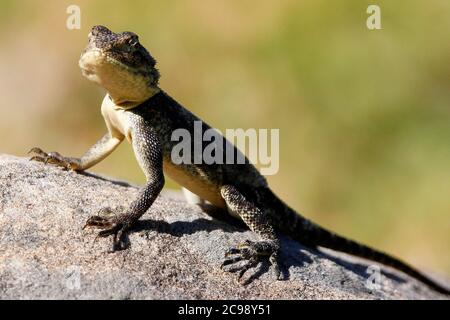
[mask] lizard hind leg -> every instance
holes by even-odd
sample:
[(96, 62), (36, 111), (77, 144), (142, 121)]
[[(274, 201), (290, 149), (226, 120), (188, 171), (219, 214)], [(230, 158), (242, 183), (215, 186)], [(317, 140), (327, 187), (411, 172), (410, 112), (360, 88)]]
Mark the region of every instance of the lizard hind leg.
[(259, 241), (252, 241), (248, 240), (226, 251), (222, 268), (229, 272), (239, 272), (238, 280), (240, 281), (246, 271), (252, 268), (257, 267), (264, 258), (268, 258), (275, 270), (277, 279), (282, 279), (278, 259), (278, 255), (280, 247), (280, 242), (270, 221), (265, 213), (257, 207), (257, 205), (248, 200), (237, 188), (231, 185), (226, 185), (221, 188), (221, 194), (230, 210), (237, 213), (252, 231), (258, 234), (262, 239)]

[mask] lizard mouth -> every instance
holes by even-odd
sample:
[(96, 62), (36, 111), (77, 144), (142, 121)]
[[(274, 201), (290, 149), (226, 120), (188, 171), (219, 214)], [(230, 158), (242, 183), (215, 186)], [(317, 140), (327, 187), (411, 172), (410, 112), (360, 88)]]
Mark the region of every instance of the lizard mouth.
[(101, 50), (97, 49), (91, 49), (83, 52), (81, 56), (79, 61), (79, 65), (82, 70), (93, 72), (96, 67), (102, 65), (105, 61), (105, 57)]
[(93, 82), (98, 84), (108, 91), (109, 94), (118, 105), (124, 102), (131, 103), (132, 108), (156, 93), (160, 89), (149, 85), (149, 79), (144, 75), (137, 73), (131, 68), (117, 60), (106, 52), (99, 48), (88, 47), (82, 54), (80, 58), (79, 63), (83, 76)]
[(95, 74), (99, 75), (107, 72), (108, 74), (111, 73), (123, 71), (133, 73), (133, 69), (124, 64), (108, 54), (101, 49), (97, 48), (87, 48), (82, 54), (79, 61), (79, 65), (82, 71), (83, 75), (85, 74), (90, 75)]
[(99, 48), (87, 48), (82, 54), (79, 61), (79, 65), (81, 69), (83, 76), (94, 82), (101, 84), (105, 81), (108, 82), (113, 81), (115, 74), (120, 72), (125, 67), (122, 64), (108, 56), (109, 55)]

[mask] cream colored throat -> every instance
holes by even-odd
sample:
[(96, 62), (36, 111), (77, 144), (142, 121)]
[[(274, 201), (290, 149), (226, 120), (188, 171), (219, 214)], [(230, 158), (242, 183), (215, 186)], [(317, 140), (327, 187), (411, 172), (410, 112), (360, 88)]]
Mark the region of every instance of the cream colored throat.
[(150, 85), (153, 80), (132, 70), (127, 66), (118, 61), (111, 58), (104, 54), (99, 50), (91, 50), (82, 55), (79, 62), (82, 73), (85, 77), (103, 87), (108, 93), (114, 103), (118, 108), (129, 109), (136, 107), (160, 91), (159, 87)]

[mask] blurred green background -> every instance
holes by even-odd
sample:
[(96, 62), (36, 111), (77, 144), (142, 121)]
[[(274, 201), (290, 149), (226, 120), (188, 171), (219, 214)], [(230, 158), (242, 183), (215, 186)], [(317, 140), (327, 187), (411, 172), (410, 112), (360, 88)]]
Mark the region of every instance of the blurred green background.
[[(327, 227), (358, 240), (396, 255), (422, 268), (450, 274), (450, 0), (399, 1), (260, 1), (225, 0), (219, 1), (122, 1), (0, 0), (0, 152), (22, 155), (32, 146), (58, 151), (65, 155), (79, 156), (106, 131), (99, 109), (104, 91), (81, 76), (77, 63), (92, 25), (103, 24), (117, 31), (135, 31), (157, 60), (162, 76), (160, 85), (176, 99), (216, 128), (280, 128), (280, 172), (267, 178), (275, 192), (300, 212)], [(142, 184), (144, 179), (129, 145), (125, 143), (107, 159), (91, 170)], [(369, 31), (366, 26), (368, 4), (379, 4), (382, 15), (382, 30)], [(72, 4), (81, 6), (82, 30), (68, 30), (66, 8)], [(168, 187), (177, 187), (169, 182)]]

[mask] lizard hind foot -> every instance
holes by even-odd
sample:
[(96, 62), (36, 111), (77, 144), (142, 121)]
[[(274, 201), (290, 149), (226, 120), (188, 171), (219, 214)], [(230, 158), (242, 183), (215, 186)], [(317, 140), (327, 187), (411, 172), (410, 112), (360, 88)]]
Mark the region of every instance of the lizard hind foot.
[(282, 277), (278, 260), (278, 246), (271, 241), (260, 241), (256, 242), (248, 240), (243, 243), (235, 247), (232, 247), (225, 252), (225, 259), (221, 266), (221, 269), (233, 273), (238, 273), (238, 281), (242, 284), (248, 284), (255, 278), (258, 271), (256, 271), (254, 275), (250, 277), (246, 280), (242, 280), (245, 273), (252, 268), (259, 267), (265, 258), (268, 258), (269, 262), (274, 268), (277, 279), (281, 280)]

